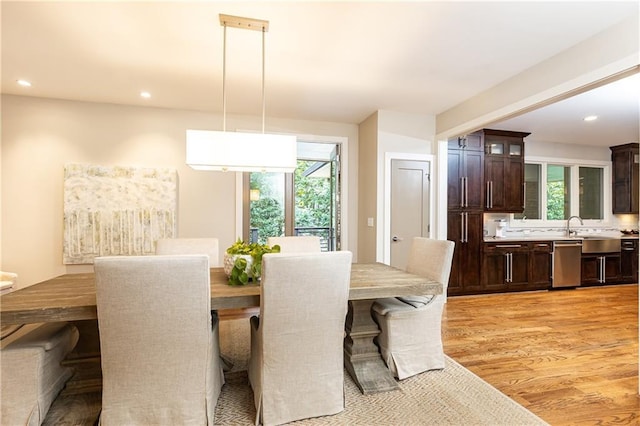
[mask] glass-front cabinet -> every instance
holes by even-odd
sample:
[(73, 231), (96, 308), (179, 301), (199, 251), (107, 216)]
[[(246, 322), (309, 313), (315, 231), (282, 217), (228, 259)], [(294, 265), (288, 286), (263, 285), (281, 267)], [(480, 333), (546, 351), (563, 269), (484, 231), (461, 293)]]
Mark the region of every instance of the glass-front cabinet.
[(485, 129), (483, 133), (485, 150), (484, 154), (484, 179), (485, 203), (484, 210), (488, 212), (515, 213), (522, 213), (524, 209), (525, 198), (524, 179), (524, 138), (530, 133)]

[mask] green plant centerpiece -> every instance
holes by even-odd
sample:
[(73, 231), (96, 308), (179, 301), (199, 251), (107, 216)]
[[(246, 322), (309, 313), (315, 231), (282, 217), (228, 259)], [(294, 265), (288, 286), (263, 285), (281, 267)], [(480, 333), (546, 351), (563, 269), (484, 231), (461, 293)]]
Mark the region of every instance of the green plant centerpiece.
[(266, 244), (252, 243), (247, 243), (239, 239), (225, 251), (224, 260), (224, 270), (228, 278), (229, 285), (246, 285), (250, 280), (257, 281), (261, 278), (262, 256), (268, 253), (280, 253), (280, 245), (275, 245), (271, 247)]

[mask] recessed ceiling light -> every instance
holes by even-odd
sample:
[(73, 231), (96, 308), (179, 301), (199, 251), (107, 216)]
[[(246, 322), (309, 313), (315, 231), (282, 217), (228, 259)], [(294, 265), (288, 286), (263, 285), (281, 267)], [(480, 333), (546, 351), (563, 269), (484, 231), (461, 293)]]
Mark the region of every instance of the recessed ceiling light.
[(31, 87), (32, 85), (29, 81), (21, 79), (19, 79), (18, 81), (17, 79), (17, 84), (24, 87)]
[(591, 116), (586, 116), (584, 119), (584, 121), (593, 121), (597, 119), (599, 117), (595, 115), (589, 115)]
[(151, 97), (151, 94), (150, 93), (146, 91), (142, 91), (140, 94), (141, 97), (147, 99)]

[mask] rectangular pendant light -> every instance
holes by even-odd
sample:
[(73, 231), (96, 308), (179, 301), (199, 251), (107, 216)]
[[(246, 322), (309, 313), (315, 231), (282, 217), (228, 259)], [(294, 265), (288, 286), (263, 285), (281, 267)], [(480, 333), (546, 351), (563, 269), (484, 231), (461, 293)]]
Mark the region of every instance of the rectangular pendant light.
[(279, 172), (292, 173), (297, 165), (297, 141), (295, 136), (287, 135), (196, 130), (186, 130), (186, 164), (196, 170), (262, 172)]
[[(223, 131), (186, 130), (186, 163), (195, 170), (251, 172), (283, 172), (292, 173), (297, 165), (297, 142), (295, 136), (265, 134), (265, 33), (268, 29), (269, 25), (268, 21), (220, 14), (220, 24), (224, 27), (223, 62)], [(227, 27), (260, 31), (262, 35), (262, 133), (243, 133), (226, 131), (226, 33)]]

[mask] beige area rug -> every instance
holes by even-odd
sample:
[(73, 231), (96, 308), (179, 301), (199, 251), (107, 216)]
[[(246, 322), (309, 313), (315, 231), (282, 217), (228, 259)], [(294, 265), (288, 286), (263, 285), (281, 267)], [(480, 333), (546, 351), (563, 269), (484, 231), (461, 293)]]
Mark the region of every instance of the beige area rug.
[[(547, 425), (544, 421), (447, 356), (445, 370), (426, 372), (400, 382), (401, 390), (370, 395), (363, 395), (345, 370), (345, 411), (336, 415), (303, 420), (293, 423), (299, 425), (457, 425), (463, 426), (482, 425), (492, 426)], [(247, 380), (246, 371), (249, 349), (249, 319), (221, 321), (220, 325), (221, 352), (234, 361), (234, 367), (226, 374), (227, 380), (217, 404), (215, 425), (253, 425), (256, 418), (252, 392)]]

